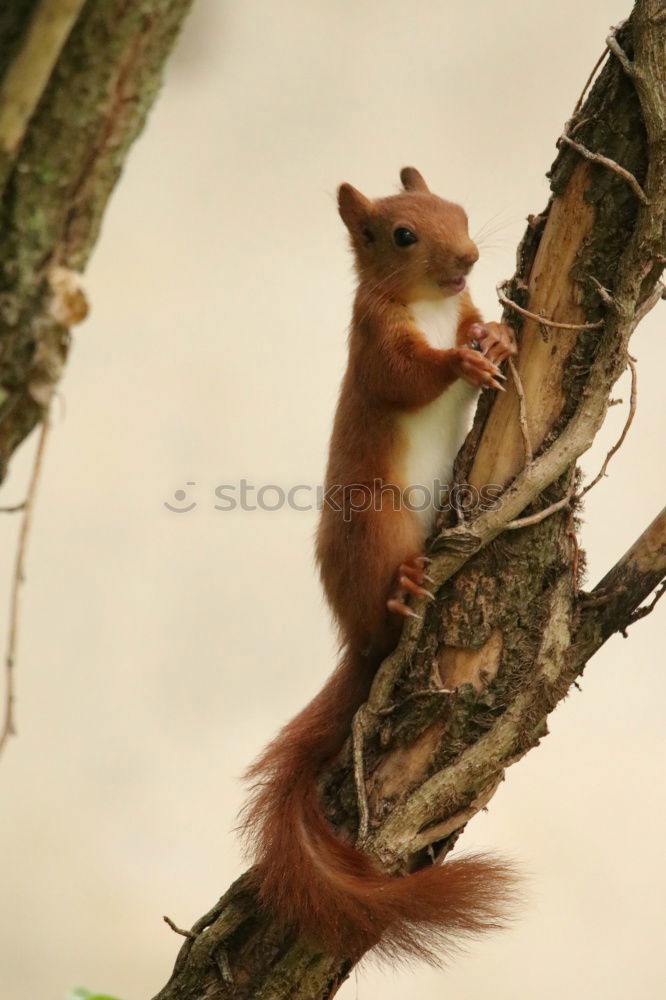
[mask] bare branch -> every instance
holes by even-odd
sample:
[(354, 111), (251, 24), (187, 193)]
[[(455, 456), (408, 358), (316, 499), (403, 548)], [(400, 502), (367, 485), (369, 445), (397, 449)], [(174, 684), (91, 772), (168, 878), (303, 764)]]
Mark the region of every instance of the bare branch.
[(599, 153), (596, 153), (588, 149), (565, 133), (560, 136), (560, 142), (564, 142), (588, 160), (604, 166), (611, 170), (626, 181), (639, 199), (644, 204), (649, 204), (649, 200), (645, 192), (633, 174), (621, 166), (615, 161)]
[(502, 282), (497, 286), (496, 291), (499, 301), (505, 306), (525, 317), (536, 321), (542, 325), (548, 327), (565, 330), (582, 330), (599, 328), (603, 326), (603, 320), (582, 324), (576, 323), (558, 322), (528, 310), (520, 306), (512, 300), (505, 294), (504, 289), (508, 283)]
[(627, 637), (627, 628), (652, 613), (652, 612), (666, 590), (666, 580), (659, 585), (655, 592), (651, 601), (646, 605), (640, 607), (635, 610), (622, 632), (625, 638)]
[(5, 660), (5, 699), (4, 718), (0, 735), (0, 755), (11, 736), (15, 734), (15, 687), (14, 682), (20, 611), (20, 597), (22, 585), (25, 579), (25, 567), (28, 541), (46, 445), (50, 429), (49, 410), (45, 414), (37, 444), (19, 535), (10, 600), (9, 627)]
[(168, 916), (164, 915), (163, 918), (164, 922), (177, 934), (190, 939), (195, 940), (197, 935), (193, 932), (178, 927)]
[[(666, 577), (666, 508), (664, 508), (615, 565), (594, 588), (591, 593), (580, 595), (581, 621), (572, 646), (578, 663), (585, 663), (602, 644), (615, 632), (625, 633), (627, 628), (653, 609), (663, 592), (663, 582)], [(639, 606), (659, 587), (652, 604), (641, 615)]]
[(606, 44), (608, 48), (616, 57), (627, 75), (633, 80), (636, 75), (634, 67), (617, 41), (617, 28), (613, 28), (612, 31), (606, 39)]
[(517, 530), (538, 524), (542, 522), (553, 514), (563, 509), (570, 504), (573, 493), (571, 489), (563, 498), (540, 511), (534, 514), (522, 517), (509, 522), (505, 526), (505, 530)]
[(603, 50), (593, 67), (586, 81), (572, 113), (571, 119), (575, 118), (582, 106), (585, 98), (595, 77), (599, 69), (606, 58), (607, 54), (606, 50)]
[(525, 456), (525, 465), (530, 466), (533, 461), (533, 451), (530, 438), (527, 414), (527, 407), (525, 395), (521, 379), (516, 366), (512, 358), (508, 358), (508, 363), (514, 385), (519, 401), (519, 421), (524, 444)]
[(354, 774), (359, 816), (359, 825), (357, 842), (360, 848), (365, 842), (369, 831), (369, 812), (365, 782), (364, 751), (364, 708), (362, 707), (355, 715), (352, 725), (352, 737), (354, 764)]
[(631, 373), (631, 385), (629, 411), (624, 427), (618, 440), (609, 451), (597, 476), (579, 492), (579, 499), (585, 496), (606, 474), (609, 463), (613, 457), (621, 447), (626, 437), (635, 415), (637, 407), (637, 371), (634, 359), (629, 358), (628, 363)]
[(666, 297), (666, 289), (662, 282), (658, 281), (653, 289), (643, 302), (640, 303), (635, 310), (631, 329), (632, 333), (649, 312), (655, 307), (658, 302)]

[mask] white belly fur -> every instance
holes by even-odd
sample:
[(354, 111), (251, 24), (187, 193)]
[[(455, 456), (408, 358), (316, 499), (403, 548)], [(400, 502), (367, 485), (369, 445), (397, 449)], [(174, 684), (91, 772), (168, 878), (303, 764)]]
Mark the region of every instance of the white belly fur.
[[(417, 411), (400, 416), (400, 428), (404, 438), (404, 457), (400, 476), (403, 493), (427, 534), (432, 529), (441, 490), (451, 483), (454, 460), (471, 426), (479, 391), (462, 380), (457, 380), (436, 399)], [(431, 347), (444, 350), (455, 347), (460, 305), (459, 295), (443, 299), (421, 299), (410, 304), (409, 309), (416, 325)]]

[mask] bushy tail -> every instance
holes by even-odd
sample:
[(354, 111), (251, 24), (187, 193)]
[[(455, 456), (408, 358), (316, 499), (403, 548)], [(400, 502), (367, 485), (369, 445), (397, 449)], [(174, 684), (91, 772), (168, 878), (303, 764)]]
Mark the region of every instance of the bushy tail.
[(319, 808), (316, 778), (323, 763), (340, 749), (357, 708), (366, 699), (376, 664), (365, 663), (358, 657), (347, 656), (318, 695), (277, 737), (246, 775), (254, 782), (252, 795), (244, 811), (244, 827), (256, 859), (255, 871), (260, 899), (282, 924), (295, 927), (301, 936), (317, 942), (339, 957), (357, 957), (374, 947), (390, 958), (414, 955), (436, 962), (462, 937), (502, 926), (516, 880), (510, 865), (492, 857), (472, 856), (426, 868), (406, 877), (392, 878), (377, 871), (367, 856), (337, 839)]

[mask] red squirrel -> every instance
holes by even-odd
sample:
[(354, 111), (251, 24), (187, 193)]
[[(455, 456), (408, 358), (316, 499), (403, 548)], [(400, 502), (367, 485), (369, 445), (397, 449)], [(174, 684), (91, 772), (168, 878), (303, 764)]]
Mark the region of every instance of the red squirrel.
[(450, 484), (454, 459), (468, 431), (480, 388), (502, 389), (499, 363), (517, 351), (511, 329), (504, 324), (484, 323), (466, 288), (466, 277), (479, 256), (463, 208), (431, 193), (419, 171), (410, 166), (401, 170), (402, 193), (371, 201), (348, 183), (338, 189), (338, 210), (349, 232), (358, 278), (349, 342), (349, 362), (342, 384), (331, 440), (324, 503), (317, 535), (316, 554), (324, 590), (337, 622), (343, 654), (340, 663), (321, 692), (279, 734), (247, 773), (254, 786), (244, 817), (255, 858), (253, 874), (261, 901), (282, 923), (341, 957), (357, 957), (372, 947), (433, 958), (433, 945), (452, 934), (476, 932), (498, 924), (511, 879), (507, 865), (488, 857), (467, 857), (396, 878), (381, 874), (366, 855), (336, 837), (318, 806), (317, 777), (323, 765), (340, 751), (380, 663), (397, 642), (412, 596), (428, 596), (425, 547), (437, 510), (436, 483)]

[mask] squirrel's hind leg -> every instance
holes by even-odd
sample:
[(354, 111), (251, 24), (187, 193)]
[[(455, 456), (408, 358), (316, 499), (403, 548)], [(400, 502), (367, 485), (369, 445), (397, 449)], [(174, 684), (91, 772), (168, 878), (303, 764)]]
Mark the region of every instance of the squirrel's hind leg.
[[(395, 646), (400, 634), (400, 612), (395, 615), (388, 601), (397, 600), (407, 609), (407, 593), (419, 593), (425, 578), (422, 557), (414, 554), (421, 552), (424, 544), (423, 530), (412, 512), (403, 508), (394, 510), (389, 504), (355, 511), (346, 523), (340, 525), (341, 517), (325, 511), (318, 535), (318, 559), (327, 596), (336, 616), (346, 645), (350, 648), (385, 655)], [(407, 586), (399, 586), (402, 577), (408, 581)]]

